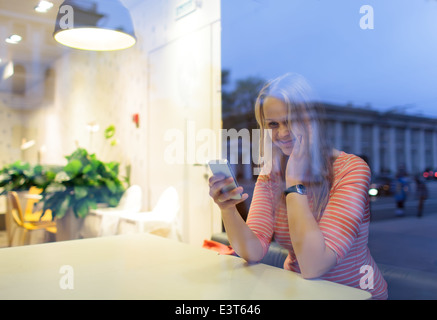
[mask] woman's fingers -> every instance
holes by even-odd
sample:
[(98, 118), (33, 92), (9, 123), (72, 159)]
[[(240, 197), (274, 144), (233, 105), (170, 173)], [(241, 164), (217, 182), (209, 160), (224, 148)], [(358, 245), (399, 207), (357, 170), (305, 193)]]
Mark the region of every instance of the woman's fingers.
[[(244, 190), (241, 186), (226, 192), (222, 192), (222, 189), (234, 181), (232, 177), (226, 178), (223, 176), (217, 175), (219, 176), (214, 176), (210, 177), (209, 181), (210, 191), (210, 195), (216, 203), (220, 206), (226, 206), (235, 205), (247, 199), (249, 194), (242, 194)], [(238, 195), (242, 195), (241, 199), (231, 199)]]
[(209, 179), (210, 190), (210, 195), (214, 198), (220, 194), (222, 189), (227, 185), (231, 183), (232, 183), (233, 179), (232, 177), (225, 179), (224, 176), (214, 176)]
[(234, 198), (236, 196), (241, 195), (243, 191), (243, 188), (241, 187), (237, 187), (230, 191), (221, 193), (217, 198), (218, 201), (220, 202), (224, 202), (230, 200), (241, 200), (239, 199), (231, 199)]

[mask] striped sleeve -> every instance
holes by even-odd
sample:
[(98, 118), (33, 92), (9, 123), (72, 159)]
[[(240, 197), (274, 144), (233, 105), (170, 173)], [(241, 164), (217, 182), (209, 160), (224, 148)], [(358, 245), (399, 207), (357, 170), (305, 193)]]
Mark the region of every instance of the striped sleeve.
[(325, 238), (325, 244), (337, 254), (337, 263), (343, 260), (351, 248), (359, 233), (361, 224), (364, 218), (366, 210), (369, 185), (370, 185), (370, 170), (366, 163), (359, 157), (354, 156), (348, 160), (340, 170), (341, 172), (339, 179), (334, 182), (329, 201), (320, 221), (319, 226)]
[(246, 222), (250, 229), (253, 231), (260, 241), (263, 249), (263, 256), (267, 253), (273, 234), (274, 227), (273, 212), (273, 196), (269, 176), (265, 175), (260, 175), (257, 180), (255, 187), (251, 204)]

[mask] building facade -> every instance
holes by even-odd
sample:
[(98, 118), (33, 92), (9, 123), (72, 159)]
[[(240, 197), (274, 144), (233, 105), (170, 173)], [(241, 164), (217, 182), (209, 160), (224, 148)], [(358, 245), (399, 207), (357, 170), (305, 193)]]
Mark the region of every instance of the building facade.
[[(334, 147), (345, 152), (355, 154), (364, 158), (370, 166), (373, 176), (386, 175), (395, 176), (401, 169), (408, 175), (422, 174), (426, 170), (437, 171), (437, 119), (414, 115), (392, 112), (383, 112), (368, 108), (334, 105), (324, 103), (325, 109), (325, 120), (327, 136)], [(224, 141), (222, 150), (228, 152), (224, 156), (228, 158), (239, 159), (238, 163), (232, 162), (238, 178), (248, 180), (255, 180), (254, 171), (254, 160), (249, 165), (247, 159), (253, 155), (247, 144), (241, 144), (241, 137)], [(252, 113), (223, 115), (223, 127), (227, 129), (233, 128), (237, 130), (258, 128)], [(238, 150), (238, 155), (233, 154)], [(252, 140), (252, 144), (257, 142)]]
[(437, 119), (420, 116), (391, 112), (382, 112), (371, 109), (330, 105), (325, 105), (328, 137), (337, 149), (365, 157), (371, 168), (373, 175), (388, 174), (395, 175), (399, 170), (403, 170), (410, 175), (420, 174), (424, 171), (429, 169), (435, 171), (437, 167)]

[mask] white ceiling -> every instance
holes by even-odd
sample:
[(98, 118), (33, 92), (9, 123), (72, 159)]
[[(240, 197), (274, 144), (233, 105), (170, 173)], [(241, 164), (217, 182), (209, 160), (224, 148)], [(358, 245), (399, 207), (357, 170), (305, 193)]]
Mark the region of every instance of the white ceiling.
[[(0, 52), (1, 66), (10, 61), (14, 63), (15, 74), (6, 80), (0, 79), (0, 91), (5, 92), (19, 94), (24, 94), (27, 87), (31, 85), (33, 79), (39, 82), (50, 66), (66, 49), (56, 42), (52, 37), (57, 13), (57, 9), (62, 2), (61, 0), (51, 0), (54, 4), (53, 8), (47, 13), (39, 13), (34, 10), (40, 0), (0, 0)], [(22, 37), (22, 41), (17, 44), (10, 44), (5, 42), (5, 39), (13, 34), (17, 34)]]
[[(36, 82), (41, 81), (46, 75), (47, 71), (56, 59), (60, 57), (63, 53), (72, 50), (57, 43), (52, 36), (54, 29), (57, 11), (63, 0), (49, 0), (55, 5), (46, 13), (39, 13), (34, 10), (40, 0), (0, 0), (0, 60), (0, 73), (7, 62), (13, 61), (15, 72), (13, 76), (4, 81), (0, 76), (0, 91), (3, 95), (7, 94), (24, 95), (34, 80)], [(17, 44), (10, 44), (5, 42), (5, 39), (13, 34), (18, 34), (23, 38), (21, 42)], [(122, 0), (122, 3), (128, 8), (134, 8), (141, 0)]]
[[(57, 9), (62, 1), (58, 0), (52, 0), (54, 6), (48, 13), (38, 13), (33, 8), (38, 4), (39, 0), (0, 0), (0, 58), (12, 59), (16, 59), (17, 62), (22, 61), (33, 61), (38, 58), (45, 63), (59, 56), (63, 50), (62, 46), (56, 43), (52, 36), (56, 19)], [(24, 39), (18, 44), (9, 44), (4, 42), (4, 38), (9, 36), (15, 33), (21, 35)]]

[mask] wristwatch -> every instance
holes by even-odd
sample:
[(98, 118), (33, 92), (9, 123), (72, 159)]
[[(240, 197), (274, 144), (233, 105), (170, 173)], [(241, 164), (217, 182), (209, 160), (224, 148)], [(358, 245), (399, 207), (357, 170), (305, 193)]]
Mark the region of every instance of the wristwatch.
[(286, 196), (290, 193), (297, 193), (301, 195), (307, 195), (307, 190), (305, 186), (301, 184), (297, 184), (299, 185), (295, 185), (288, 188), (284, 191), (284, 195)]

